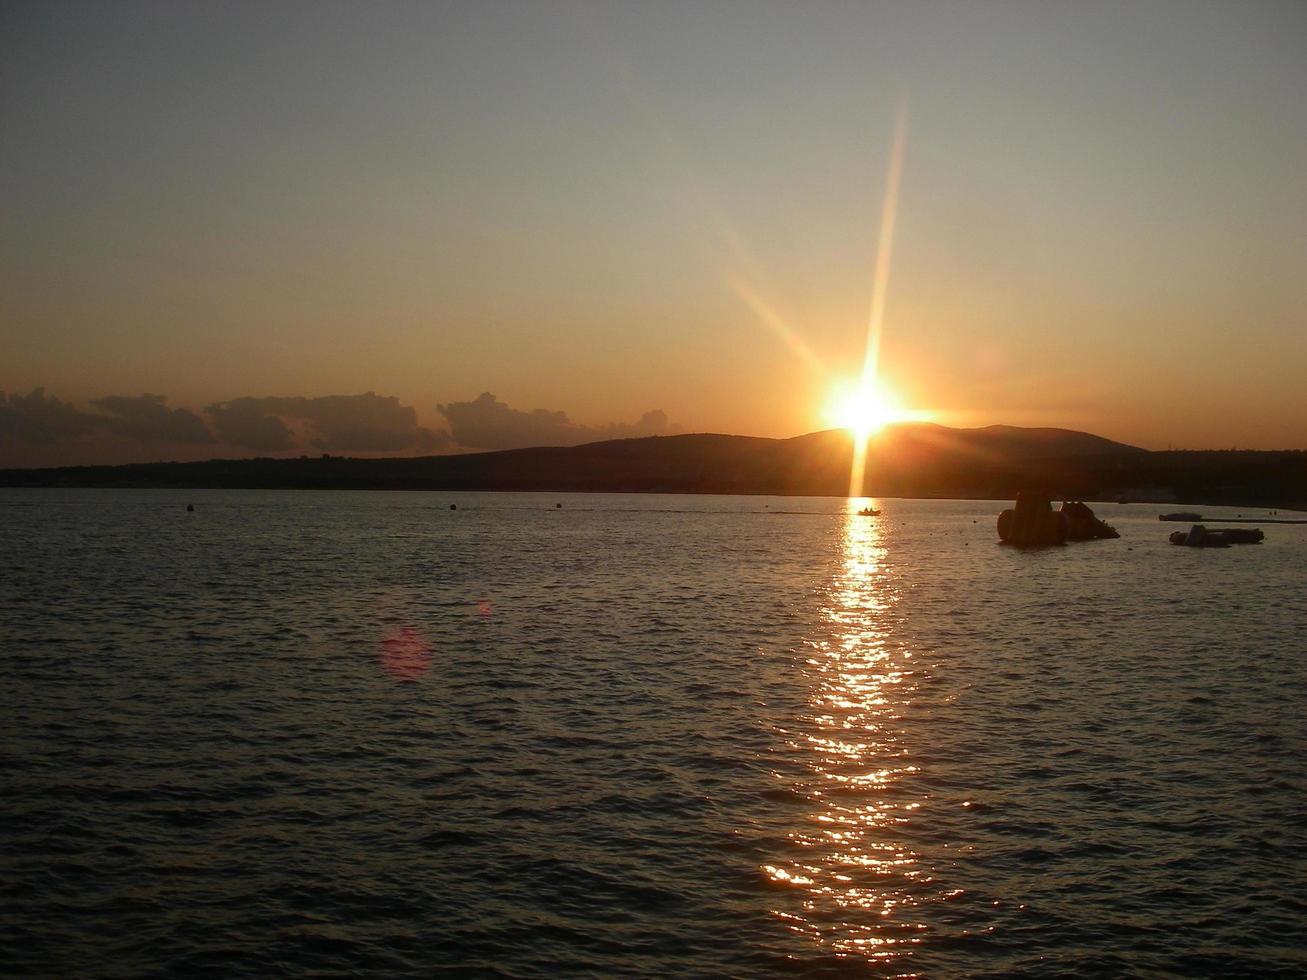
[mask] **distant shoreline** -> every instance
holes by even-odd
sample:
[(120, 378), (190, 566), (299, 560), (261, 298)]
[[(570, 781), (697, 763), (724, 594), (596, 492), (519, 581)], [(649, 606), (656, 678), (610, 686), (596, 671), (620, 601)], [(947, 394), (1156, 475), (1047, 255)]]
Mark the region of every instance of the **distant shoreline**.
[[(705, 434), (608, 441), (572, 447), (546, 447), (447, 456), (364, 458), (325, 455), (320, 457), (227, 459), (204, 461), (0, 470), (0, 487), (161, 489), (412, 490), (445, 492), (656, 493), (847, 498), (853, 443), (846, 432), (835, 430), (784, 440)], [(1307, 451), (1149, 451), (1066, 430), (995, 427), (970, 431), (923, 425), (901, 427), (871, 442), (864, 497), (1011, 501), (1019, 491), (1035, 490), (1053, 499), (1084, 500), (1104, 507), (1120, 501), (1153, 504), (1161, 508), (1221, 506), (1307, 511)]]

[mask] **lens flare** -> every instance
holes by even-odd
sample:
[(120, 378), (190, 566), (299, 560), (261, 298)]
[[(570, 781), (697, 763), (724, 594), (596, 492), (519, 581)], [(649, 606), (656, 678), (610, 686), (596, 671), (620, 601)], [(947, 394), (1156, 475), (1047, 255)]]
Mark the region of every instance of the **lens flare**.
[(419, 680), (431, 667), (433, 655), (425, 639), (413, 626), (401, 626), (387, 631), (380, 642), (379, 653), (381, 664), (387, 673), (397, 680), (413, 682)]
[(781, 339), (796, 357), (815, 373), (819, 375), (823, 373), (823, 366), (819, 358), (804, 341), (800, 334), (775, 308), (762, 297), (759, 291), (742, 278), (737, 276), (731, 279), (730, 284), (735, 293), (776, 336)]
[[(867, 335), (860, 391), (867, 393), (868, 398), (880, 390), (878, 378), (878, 361), (890, 267), (908, 119), (908, 104), (905, 96), (900, 100), (896, 116), (882, 209)], [(850, 478), (849, 497), (862, 497), (867, 457), (866, 432), (860, 434), (856, 428)]]

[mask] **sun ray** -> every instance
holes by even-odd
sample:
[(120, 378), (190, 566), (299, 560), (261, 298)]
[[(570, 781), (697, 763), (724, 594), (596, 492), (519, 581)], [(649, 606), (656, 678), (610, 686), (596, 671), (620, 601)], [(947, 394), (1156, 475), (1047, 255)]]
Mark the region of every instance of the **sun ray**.
[[(908, 102), (905, 94), (899, 101), (891, 143), (891, 150), (881, 214), (881, 221), (872, 286), (872, 295), (859, 396), (865, 404), (877, 397), (880, 390), (878, 382), (878, 359), (884, 319), (885, 300), (890, 272), (895, 224), (908, 122)], [(867, 455), (867, 433), (855, 432), (849, 491), (851, 497), (862, 497)]]
[(852, 432), (855, 439), (864, 441), (889, 424), (918, 418), (921, 414), (907, 411), (896, 394), (881, 382), (872, 387), (861, 383), (836, 389), (828, 411), (828, 416), (833, 423)]
[(794, 328), (751, 286), (742, 277), (733, 277), (729, 282), (735, 293), (755, 314), (767, 327), (771, 329), (806, 366), (818, 375), (824, 374), (824, 368), (821, 361), (813, 351), (804, 341), (798, 331)]

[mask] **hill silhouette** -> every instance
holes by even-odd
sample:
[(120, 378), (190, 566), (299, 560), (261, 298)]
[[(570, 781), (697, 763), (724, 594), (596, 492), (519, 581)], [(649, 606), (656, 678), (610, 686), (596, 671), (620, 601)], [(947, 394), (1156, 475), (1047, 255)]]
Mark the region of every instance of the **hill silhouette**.
[[(597, 442), (573, 447), (543, 447), (472, 454), (383, 459), (336, 457), (265, 458), (0, 471), (0, 486), (45, 486), (482, 490), (612, 492), (747, 493), (843, 496), (847, 493), (854, 441), (846, 430), (830, 430), (784, 439), (708, 434), (658, 436)], [(888, 427), (869, 441), (865, 492), (878, 496), (1012, 498), (1019, 489), (1038, 487), (1051, 495), (1091, 499), (1129, 497), (1292, 506), (1307, 501), (1307, 452), (1151, 452), (1080, 431), (997, 425), (969, 430), (912, 422)]]

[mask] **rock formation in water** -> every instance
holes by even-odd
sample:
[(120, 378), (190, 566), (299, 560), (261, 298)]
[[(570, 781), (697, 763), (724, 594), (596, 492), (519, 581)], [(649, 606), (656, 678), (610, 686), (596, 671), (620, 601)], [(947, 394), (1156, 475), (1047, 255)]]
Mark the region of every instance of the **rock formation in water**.
[(1066, 518), (1052, 511), (1049, 497), (1031, 492), (1019, 492), (1013, 509), (1004, 510), (998, 517), (998, 533), (1003, 542), (1023, 547), (1032, 546), (1060, 545), (1065, 543), (1067, 536)]
[(1105, 538), (1118, 538), (1119, 534), (1113, 527), (1098, 519), (1087, 505), (1079, 501), (1065, 501), (1057, 512), (1052, 511), (1049, 497), (1039, 494), (1023, 492), (1018, 494), (1014, 509), (1003, 510), (998, 519), (998, 533), (1003, 542), (1023, 547), (1057, 545), (1064, 544), (1067, 540), (1081, 541)]
[(1059, 511), (1060, 514), (1065, 516), (1067, 523), (1067, 540), (1077, 541), (1116, 538), (1121, 536), (1112, 526), (1097, 518), (1091, 508), (1079, 501), (1064, 501)]

